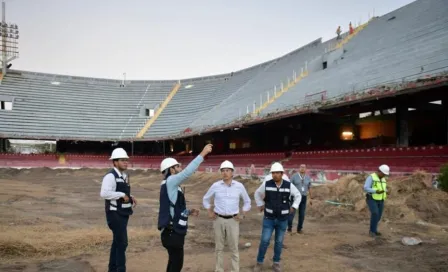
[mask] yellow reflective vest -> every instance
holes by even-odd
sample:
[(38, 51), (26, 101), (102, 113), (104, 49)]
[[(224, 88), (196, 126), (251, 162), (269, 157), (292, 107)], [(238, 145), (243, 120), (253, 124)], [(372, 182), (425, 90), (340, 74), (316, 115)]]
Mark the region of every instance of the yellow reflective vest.
[(387, 185), (386, 180), (384, 177), (380, 179), (377, 174), (378, 173), (373, 173), (371, 174), (372, 180), (372, 188), (376, 190), (375, 191), (379, 190), (383, 190), (384, 192), (381, 194), (372, 193), (372, 198), (375, 200), (385, 200), (386, 198), (386, 191)]

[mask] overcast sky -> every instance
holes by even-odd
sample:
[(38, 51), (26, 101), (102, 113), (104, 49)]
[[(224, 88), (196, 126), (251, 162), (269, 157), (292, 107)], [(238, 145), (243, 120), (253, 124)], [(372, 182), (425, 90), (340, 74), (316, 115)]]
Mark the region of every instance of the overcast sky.
[(20, 31), (20, 58), (14, 61), (12, 68), (16, 69), (82, 76), (112, 78), (121, 79), (124, 71), (129, 79), (177, 79), (226, 73), (248, 67), (285, 54), (320, 37), (326, 40), (334, 36), (338, 25), (342, 26), (343, 31), (347, 30), (349, 22), (367, 21), (368, 14), (382, 15), (413, 1), (410, 0), (243, 0), (180, 0), (176, 1), (130, 0), (7, 0), (7, 21), (18, 24)]

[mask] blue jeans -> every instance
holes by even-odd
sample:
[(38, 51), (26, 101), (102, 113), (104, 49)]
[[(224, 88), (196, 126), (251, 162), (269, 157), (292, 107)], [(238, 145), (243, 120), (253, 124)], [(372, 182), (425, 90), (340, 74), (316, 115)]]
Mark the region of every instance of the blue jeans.
[(113, 234), (113, 241), (111, 247), (110, 254), (108, 272), (126, 272), (126, 258), (125, 254), (128, 243), (127, 227), (129, 216), (125, 216), (119, 215), (117, 212), (111, 211), (106, 212), (106, 216), (108, 227), (112, 230)]
[(269, 246), (271, 237), (274, 230), (275, 230), (275, 236), (274, 253), (273, 262), (280, 262), (280, 259), (282, 251), (284, 235), (286, 231), (288, 222), (287, 218), (286, 220), (271, 219), (264, 216), (263, 222), (263, 226), (262, 230), (261, 239), (258, 252), (257, 261), (259, 263), (263, 263), (266, 252)]
[(373, 200), (371, 196), (367, 196), (367, 204), (369, 208), (371, 214), (370, 225), (370, 232), (375, 233), (379, 232), (377, 231), (378, 224), (381, 219), (384, 207), (384, 201), (382, 200)]
[[(298, 208), (298, 222), (297, 231), (298, 231), (302, 230), (305, 217), (307, 201), (307, 196), (303, 195), (302, 196), (301, 201)], [(288, 229), (292, 230), (293, 221), (295, 216), (295, 212), (293, 213), (291, 213), (289, 218), (288, 219)]]

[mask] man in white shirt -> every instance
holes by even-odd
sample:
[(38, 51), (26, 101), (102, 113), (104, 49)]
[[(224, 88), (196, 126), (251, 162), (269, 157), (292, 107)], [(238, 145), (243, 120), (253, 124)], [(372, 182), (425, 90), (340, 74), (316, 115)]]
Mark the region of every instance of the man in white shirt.
[[(226, 239), (232, 255), (231, 258), (232, 263), (231, 268), (232, 272), (239, 272), (239, 253), (238, 249), (239, 239), (239, 222), (251, 208), (251, 201), (243, 184), (237, 181), (233, 180), (234, 165), (229, 161), (224, 161), (220, 167), (221, 174), (223, 179), (214, 183), (209, 189), (203, 198), (203, 205), (208, 211), (210, 219), (214, 219), (213, 225), (215, 236), (215, 251), (216, 261), (215, 272), (224, 272), (223, 259), (223, 251)], [(240, 198), (242, 198), (244, 203), (242, 210), (242, 216), (239, 215), (240, 208), (239, 206)], [(214, 197), (214, 208), (210, 203), (211, 197)]]
[(105, 210), (107, 223), (113, 234), (113, 241), (111, 246), (108, 271), (113, 271), (126, 272), (126, 256), (125, 254), (128, 243), (127, 228), (129, 216), (133, 214), (132, 208), (136, 206), (137, 202), (135, 198), (131, 194), (131, 189), (128, 175), (123, 171), (127, 170), (129, 156), (123, 148), (117, 148), (113, 150), (110, 160), (113, 161), (114, 168), (109, 171), (104, 177), (102, 183), (100, 195), (105, 201)]
[[(264, 211), (264, 215), (262, 229), (261, 238), (257, 258), (257, 263), (253, 270), (256, 272), (262, 271), (263, 264), (266, 252), (269, 246), (271, 237), (275, 230), (275, 238), (273, 262), (273, 272), (280, 272), (281, 268), (280, 263), (284, 237), (288, 224), (288, 219), (291, 213), (296, 211), (301, 200), (301, 195), (298, 189), (288, 181), (282, 179), (284, 171), (283, 166), (277, 162), (271, 166), (272, 179), (265, 182), (257, 189), (254, 195), (257, 206), (260, 211)], [(290, 202), (292, 195), (294, 198), (294, 203)]]

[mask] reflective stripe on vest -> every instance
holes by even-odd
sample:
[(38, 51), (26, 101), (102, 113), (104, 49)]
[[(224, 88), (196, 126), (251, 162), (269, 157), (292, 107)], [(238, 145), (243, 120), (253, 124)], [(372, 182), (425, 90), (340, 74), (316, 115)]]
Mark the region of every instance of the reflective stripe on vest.
[(372, 193), (372, 198), (375, 200), (385, 200), (386, 198), (386, 192), (387, 186), (386, 179), (383, 177), (381, 180), (378, 176), (377, 173), (373, 173), (371, 174), (372, 180), (372, 189), (375, 189), (375, 191), (379, 190), (383, 190), (385, 192), (381, 194)]

